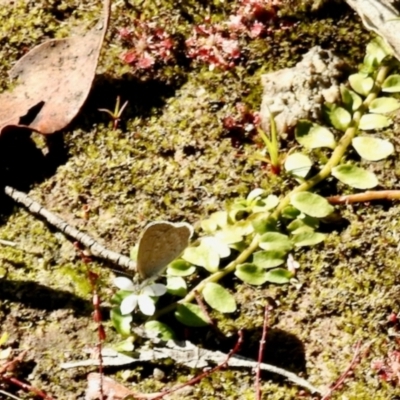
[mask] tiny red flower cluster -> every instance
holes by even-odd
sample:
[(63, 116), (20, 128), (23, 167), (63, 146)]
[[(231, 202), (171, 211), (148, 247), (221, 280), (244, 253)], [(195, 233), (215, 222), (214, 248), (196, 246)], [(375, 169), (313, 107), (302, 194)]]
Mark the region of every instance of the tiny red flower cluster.
[(186, 42), (188, 49), (187, 55), (191, 58), (200, 60), (209, 64), (211, 70), (217, 67), (224, 69), (230, 68), (234, 66), (234, 61), (239, 58), (241, 54), (238, 39), (239, 34), (246, 34), (253, 38), (259, 37), (273, 29), (267, 25), (275, 19), (278, 2), (273, 0), (241, 0), (236, 13), (229, 16), (229, 21), (219, 24), (211, 24), (209, 18), (202, 24), (194, 27), (192, 36)]
[(228, 25), (229, 31), (247, 33), (251, 38), (255, 38), (267, 33), (273, 29), (267, 26), (276, 18), (276, 7), (279, 5), (279, 1), (267, 0), (241, 0), (239, 7), (236, 12), (236, 14), (230, 15)]
[(254, 130), (260, 123), (260, 117), (259, 112), (250, 110), (244, 103), (236, 103), (236, 109), (238, 113), (235, 117), (231, 116), (227, 116), (222, 120), (224, 128), (230, 131), (235, 130), (241, 130), (245, 132), (250, 132)]
[(210, 65), (210, 70), (212, 70), (216, 67), (223, 69), (234, 67), (234, 60), (240, 57), (240, 51), (238, 42), (235, 36), (225, 34), (223, 26), (217, 25), (211, 25), (208, 19), (205, 23), (194, 27), (192, 36), (186, 40), (187, 51), (187, 55), (191, 58), (200, 60)]
[[(232, 68), (241, 55), (238, 39), (239, 35), (247, 35), (252, 39), (269, 33), (273, 28), (271, 23), (275, 21), (279, 0), (239, 0), (239, 5), (235, 12), (229, 16), (229, 20), (216, 24), (211, 23), (210, 16), (201, 24), (194, 27), (191, 35), (186, 41), (186, 53), (189, 58), (199, 60), (208, 64), (211, 70), (216, 68), (225, 69)], [(158, 62), (166, 62), (172, 59), (172, 53), (175, 43), (168, 33), (155, 22), (145, 22), (137, 19), (133, 21), (133, 29), (123, 28), (119, 30), (119, 37), (132, 48), (120, 56), (122, 60), (138, 69), (149, 69)]]
[(126, 63), (131, 65), (137, 69), (148, 69), (154, 66), (156, 62), (160, 62), (167, 63), (172, 57), (172, 51), (175, 43), (168, 33), (163, 29), (157, 26), (156, 22), (144, 22), (140, 20), (133, 20), (133, 29), (123, 28), (119, 29), (119, 37), (132, 48), (121, 55), (121, 59)]
[[(371, 368), (376, 371), (381, 379), (387, 382), (390, 382), (397, 385), (400, 385), (400, 351), (396, 350), (392, 350), (387, 353), (387, 357), (381, 359), (373, 360), (371, 363)], [(388, 317), (388, 321), (391, 326), (390, 330), (397, 336), (400, 330), (400, 326), (399, 315), (393, 311)], [(400, 340), (396, 339), (398, 345)]]
[(372, 361), (371, 366), (372, 369), (377, 371), (380, 378), (387, 382), (391, 382), (396, 384), (400, 384), (400, 352), (396, 350), (387, 353), (389, 354), (387, 356), (385, 359), (376, 360)]

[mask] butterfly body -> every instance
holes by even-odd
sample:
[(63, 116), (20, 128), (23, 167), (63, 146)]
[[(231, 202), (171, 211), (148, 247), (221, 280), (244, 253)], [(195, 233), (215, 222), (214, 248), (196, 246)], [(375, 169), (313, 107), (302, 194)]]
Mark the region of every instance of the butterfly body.
[(162, 273), (169, 263), (178, 257), (188, 245), (193, 232), (192, 226), (186, 223), (174, 223), (163, 221), (149, 223), (145, 228), (140, 238), (139, 242), (137, 258), (137, 271), (142, 279), (146, 279), (154, 277)]

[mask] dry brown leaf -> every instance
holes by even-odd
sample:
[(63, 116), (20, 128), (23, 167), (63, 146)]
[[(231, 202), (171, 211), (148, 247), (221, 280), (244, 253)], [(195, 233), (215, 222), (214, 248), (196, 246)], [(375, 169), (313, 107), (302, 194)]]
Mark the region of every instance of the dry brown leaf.
[(7, 126), (26, 126), (43, 134), (51, 134), (66, 127), (77, 114), (84, 103), (90, 90), (97, 65), (100, 52), (109, 21), (111, 0), (104, 0), (104, 14), (102, 20), (92, 29), (83, 36), (51, 40), (43, 43), (34, 48), (20, 59), (10, 71), (10, 78), (19, 80), (14, 90), (0, 94), (0, 135)]
[[(102, 393), (106, 400), (121, 400), (130, 395), (134, 394), (131, 390), (120, 384), (114, 380), (108, 377), (103, 376), (101, 377), (99, 373), (90, 373), (87, 378), (88, 382), (88, 386), (86, 391), (85, 400), (93, 400), (101, 398)], [(102, 391), (101, 388), (101, 384), (102, 386)]]
[[(122, 400), (128, 397), (136, 399), (151, 400), (162, 396), (162, 392), (146, 394), (142, 393), (137, 393), (129, 389), (125, 386), (106, 376), (102, 376), (98, 373), (90, 373), (87, 378), (88, 384), (85, 395), (85, 400), (96, 400), (102, 398), (105, 400)], [(170, 397), (162, 397), (164, 398), (172, 398)]]

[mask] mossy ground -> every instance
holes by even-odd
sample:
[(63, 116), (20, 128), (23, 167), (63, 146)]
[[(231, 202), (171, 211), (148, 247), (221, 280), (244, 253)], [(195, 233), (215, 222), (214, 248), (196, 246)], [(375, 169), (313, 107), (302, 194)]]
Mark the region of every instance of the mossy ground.
[[(313, 11), (310, 4), (292, 1), (283, 13), (289, 22), (297, 22), (290, 29), (273, 31), (267, 38), (243, 41), (245, 55), (234, 69), (209, 71), (208, 66), (189, 62), (178, 55), (175, 64), (160, 67), (149, 73), (132, 74), (117, 56), (124, 50), (116, 35), (116, 28), (128, 26), (133, 17), (176, 21), (170, 31), (178, 38), (188, 37), (193, 23), (200, 23), (211, 10), (215, 21), (225, 19), (238, 2), (162, 1), (120, 1), (114, 3), (111, 26), (91, 95), (79, 115), (68, 129), (45, 144), (42, 138), (34, 136), (34, 143), (24, 136), (7, 135), (0, 140), (1, 182), (29, 192), (33, 197), (76, 227), (85, 231), (112, 249), (127, 254), (147, 222), (160, 219), (196, 223), (224, 205), (225, 201), (247, 194), (252, 188), (263, 187), (278, 195), (287, 191), (287, 180), (270, 175), (253, 156), (257, 149), (250, 137), (230, 137), (222, 126), (223, 117), (236, 115), (235, 103), (243, 102), (256, 111), (261, 101), (260, 75), (264, 72), (294, 65), (309, 48), (317, 44), (335, 51), (356, 66), (362, 57), (368, 35), (344, 3), (326, 3), (319, 11)], [(269, 297), (279, 304), (271, 314), (265, 360), (306, 376), (315, 386), (324, 387), (335, 381), (351, 360), (355, 343), (359, 340), (370, 347), (353, 374), (332, 398), (392, 400), (400, 395), (400, 390), (381, 381), (369, 366), (374, 357), (383, 357), (395, 345), (388, 337), (387, 317), (391, 311), (397, 311), (400, 292), (398, 248), (400, 226), (398, 204), (387, 203), (340, 207), (347, 225), (324, 227), (330, 233), (324, 245), (295, 254), (301, 265), (298, 275), (300, 286), (250, 288), (229, 277), (224, 283), (234, 290), (240, 310), (234, 317), (218, 318), (219, 329), (228, 334), (246, 326), (242, 354), (256, 359), (261, 331), (265, 299)], [(87, 281), (85, 267), (68, 239), (2, 196), (0, 238), (17, 242), (20, 248), (0, 247), (0, 334), (6, 332), (10, 335), (9, 345), (17, 351), (28, 349), (27, 361), (17, 369), (17, 376), (61, 399), (82, 398), (87, 370), (60, 370), (60, 362), (85, 356), (82, 347), (96, 343), (96, 324), (92, 322), (91, 289)], [(3, 89), (7, 86), (7, 73), (14, 61), (35, 45), (48, 38), (65, 36), (83, 29), (97, 19), (102, 6), (96, 2), (42, 0), (0, 6), (0, 82)], [(187, 399), (254, 399), (252, 371), (224, 370), (200, 382)], [(183, 381), (194, 372), (174, 366), (158, 365), (168, 374), (163, 382), (154, 383), (151, 366), (144, 365), (128, 374), (117, 373), (117, 379), (142, 389), (160, 389), (165, 384)], [(264, 375), (262, 386), (264, 399), (291, 399), (299, 397), (299, 388), (274, 376)], [(387, 189), (396, 187), (400, 172), (396, 155), (388, 161), (377, 164), (376, 171)], [(106, 115), (99, 112), (97, 108), (113, 108), (117, 94), (129, 102), (118, 130), (111, 129)], [(207, 347), (229, 350), (233, 340), (221, 341), (206, 329), (188, 333), (188, 338)], [(111, 296), (110, 272), (97, 260), (91, 267), (101, 273), (101, 296), (106, 302)], [(118, 340), (111, 328), (107, 330), (109, 341)], [(47, 145), (50, 150), (45, 156), (42, 151)], [(400, 143), (394, 138), (398, 155)], [(20, 398), (33, 398), (19, 392)], [(4, 386), (10, 393), (16, 389)]]

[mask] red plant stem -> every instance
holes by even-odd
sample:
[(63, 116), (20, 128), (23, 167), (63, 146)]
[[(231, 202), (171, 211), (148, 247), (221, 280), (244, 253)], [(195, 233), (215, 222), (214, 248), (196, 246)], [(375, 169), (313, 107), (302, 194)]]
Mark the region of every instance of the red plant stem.
[(349, 195), (337, 196), (331, 196), (326, 199), (332, 204), (348, 204), (360, 202), (367, 202), (375, 200), (400, 200), (400, 190), (383, 190), (381, 191), (368, 191), (361, 193)]
[(229, 360), (234, 354), (238, 352), (243, 341), (243, 334), (242, 330), (238, 330), (238, 339), (234, 347), (228, 354), (226, 358), (222, 363), (211, 369), (206, 371), (203, 373), (191, 379), (183, 384), (163, 392), (158, 396), (152, 398), (152, 400), (157, 400), (161, 399), (166, 395), (177, 391), (188, 385), (192, 385), (199, 382), (204, 378), (221, 369), (226, 366)]
[(42, 391), (11, 376), (6, 375), (7, 371), (13, 369), (17, 363), (22, 361), (28, 351), (23, 351), (16, 357), (12, 360), (8, 362), (0, 368), (0, 378), (21, 388), (26, 391), (34, 393), (42, 398), (46, 400), (54, 400), (53, 398)]
[(324, 395), (321, 399), (322, 400), (329, 400), (333, 392), (342, 385), (344, 381), (347, 377), (349, 373), (353, 370), (356, 364), (359, 360), (361, 341), (358, 341), (356, 344), (354, 354), (352, 359), (349, 365), (336, 382), (329, 390), (328, 393)]
[(260, 385), (261, 371), (260, 365), (261, 365), (264, 353), (267, 333), (268, 327), (268, 323), (270, 306), (267, 303), (265, 307), (263, 326), (262, 336), (260, 342), (258, 357), (257, 367), (256, 372), (256, 378), (255, 382), (256, 398), (257, 400), (261, 400), (261, 389)]
[(208, 323), (215, 328), (216, 328), (215, 324), (211, 317), (210, 316), (202, 299), (198, 291), (194, 291), (194, 294), (196, 301), (203, 312), (207, 318), (208, 319)]
[(7, 362), (0, 367), (0, 375), (1, 375), (12, 369), (18, 362), (22, 362), (24, 358), (28, 351), (26, 350), (24, 351), (23, 351), (16, 357), (12, 360)]
[(54, 400), (54, 398), (48, 395), (44, 392), (37, 388), (23, 382), (13, 377), (8, 377), (4, 375), (3, 374), (0, 378), (19, 387), (24, 390), (28, 392), (31, 392), (45, 400)]
[(92, 261), (90, 257), (85, 254), (80, 247), (78, 242), (75, 242), (75, 246), (87, 268), (87, 272), (89, 281), (92, 289), (92, 303), (94, 308), (93, 317), (94, 322), (97, 323), (98, 331), (98, 342), (96, 346), (98, 354), (99, 366), (99, 386), (100, 400), (102, 400), (106, 397), (104, 396), (103, 377), (104, 377), (103, 370), (102, 344), (106, 337), (104, 327), (102, 323), (102, 318), (100, 309), (100, 305), (101, 301), (99, 296), (97, 290), (98, 275), (89, 269), (89, 263)]

